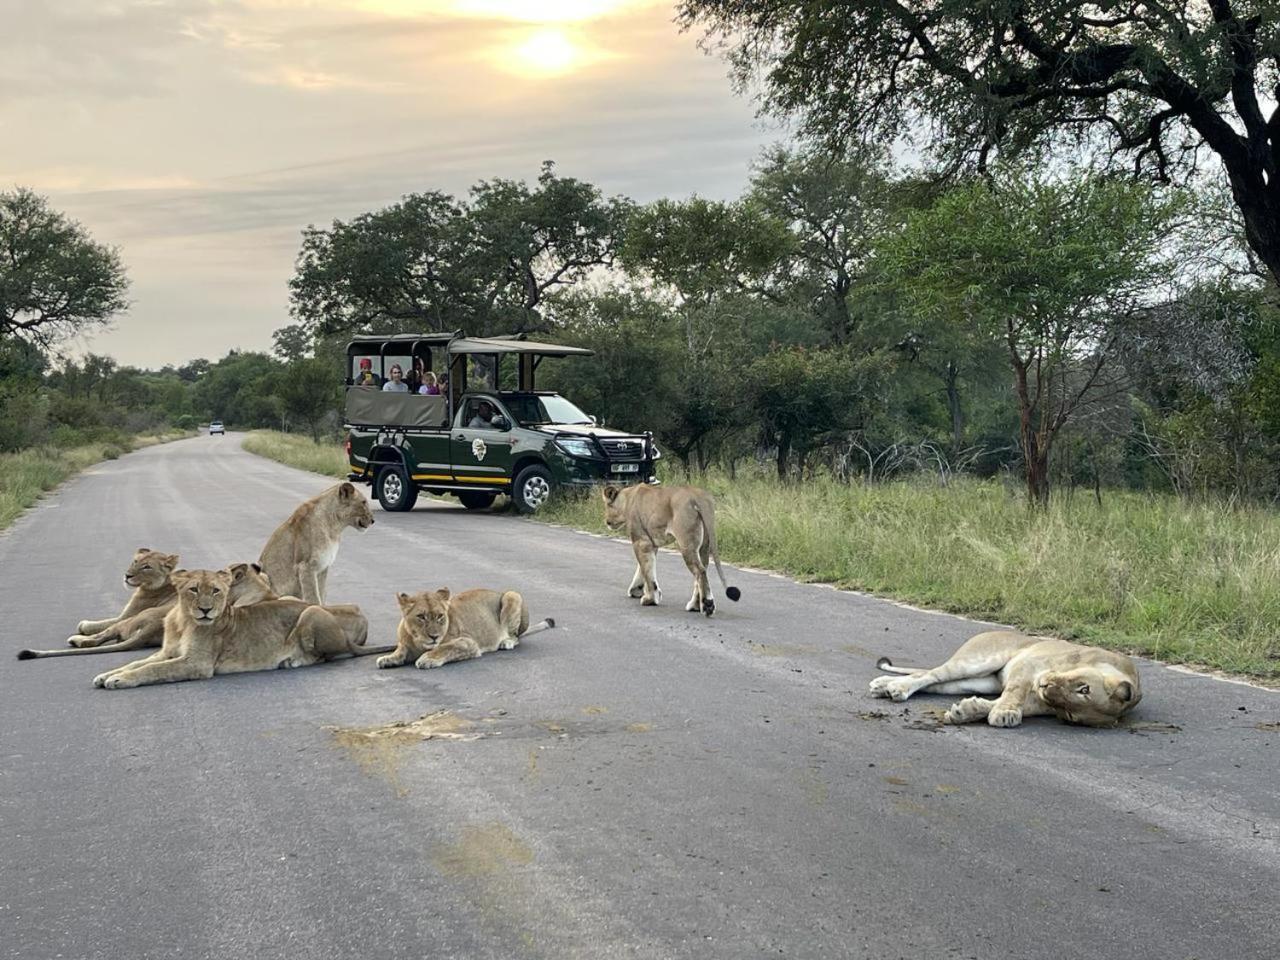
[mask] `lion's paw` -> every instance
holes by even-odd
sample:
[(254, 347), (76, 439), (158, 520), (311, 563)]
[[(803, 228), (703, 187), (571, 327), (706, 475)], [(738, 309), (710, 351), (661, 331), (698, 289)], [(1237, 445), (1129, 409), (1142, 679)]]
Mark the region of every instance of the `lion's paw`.
[(885, 686), (885, 695), (896, 702), (902, 702), (907, 700), (911, 696), (913, 691), (910, 678), (896, 678), (889, 681)]
[(1007, 728), (1019, 726), (1022, 721), (1022, 711), (1017, 708), (1001, 708), (992, 708), (987, 717), (988, 725)]
[(77, 648), (89, 648), (99, 646), (102, 641), (96, 636), (77, 635), (68, 638), (67, 643), (70, 647)]
[(698, 612), (700, 609), (700, 605), (698, 599), (694, 596), (686, 605), (684, 609), (688, 612)]
[(869, 686), (869, 691), (871, 695), (875, 697), (885, 698), (889, 697), (888, 686), (895, 678), (890, 676), (879, 676), (870, 681)]
[(643, 587), (637, 586), (628, 589), (627, 596), (634, 599), (639, 598), (643, 595)]
[(508, 637), (498, 643), (498, 650), (510, 650), (515, 648), (519, 643), (518, 638), (512, 637)]
[(393, 655), (383, 655), (376, 658), (376, 666), (381, 669), (393, 668), (399, 666), (401, 662)]
[(419, 669), (431, 669), (443, 666), (442, 662), (425, 656), (420, 658), (415, 662), (415, 666)]

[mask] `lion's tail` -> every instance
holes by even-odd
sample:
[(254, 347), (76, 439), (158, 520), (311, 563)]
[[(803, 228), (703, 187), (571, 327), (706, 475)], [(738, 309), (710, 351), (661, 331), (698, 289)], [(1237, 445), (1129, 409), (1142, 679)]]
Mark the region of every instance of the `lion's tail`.
[(876, 669), (883, 672), (900, 675), (911, 675), (920, 671), (918, 668), (899, 667), (894, 665), (888, 657), (881, 657), (876, 664)]
[(71, 647), (51, 650), (21, 649), (17, 654), (17, 659), (21, 660), (43, 658), (105, 654), (139, 649), (141, 645), (126, 640), (115, 643), (104, 644), (96, 647), (75, 648)]
[(709, 552), (714, 562), (719, 579), (724, 587), (726, 596), (732, 601), (737, 602), (741, 596), (741, 592), (738, 587), (729, 585), (724, 575), (718, 551), (714, 525), (714, 513), (705, 514), (695, 498), (693, 502), (694, 509), (698, 512), (708, 539)]

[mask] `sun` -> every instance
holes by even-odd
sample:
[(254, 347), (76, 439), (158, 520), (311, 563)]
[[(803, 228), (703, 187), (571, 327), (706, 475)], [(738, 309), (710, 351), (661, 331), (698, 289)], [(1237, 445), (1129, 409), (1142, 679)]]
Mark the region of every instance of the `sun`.
[(552, 26), (533, 32), (524, 42), (519, 44), (514, 51), (522, 67), (527, 71), (549, 75), (559, 74), (570, 70), (582, 60), (582, 53), (563, 30)]

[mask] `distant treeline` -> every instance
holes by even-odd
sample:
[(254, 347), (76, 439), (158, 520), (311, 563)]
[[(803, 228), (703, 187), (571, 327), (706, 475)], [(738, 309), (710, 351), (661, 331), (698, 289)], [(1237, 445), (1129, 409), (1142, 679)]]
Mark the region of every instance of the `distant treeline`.
[(274, 332), (273, 354), (242, 352), (153, 371), (119, 367), (108, 358), (56, 359), (56, 347), (11, 330), (0, 343), (0, 450), (221, 419), (233, 427), (272, 427), (337, 437), (343, 343), (353, 331), (509, 333), (591, 347), (596, 356), (544, 363), (539, 386), (559, 390), (611, 426), (654, 431), (663, 450), (690, 470), (762, 464), (786, 481), (819, 474), (876, 481), (914, 472), (1015, 475), (1035, 502), (1057, 489), (1122, 487), (1267, 500), (1280, 494), (1280, 323), (1270, 282), (1248, 254), (1233, 206), (1217, 183), (1179, 192), (1074, 167), (1048, 175), (1009, 165), (968, 181), (903, 174), (873, 150), (839, 160), (775, 148), (761, 157), (746, 193), (736, 201), (662, 200), (641, 207), (545, 167), (536, 183), (483, 180), (463, 200), (439, 193), (414, 194), (385, 209), (304, 232), (292, 291), (293, 322)]

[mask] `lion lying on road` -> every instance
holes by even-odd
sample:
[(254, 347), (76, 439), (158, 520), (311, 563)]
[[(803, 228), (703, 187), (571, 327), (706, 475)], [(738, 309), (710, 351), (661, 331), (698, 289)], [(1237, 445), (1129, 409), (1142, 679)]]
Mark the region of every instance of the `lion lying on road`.
[(287, 596), (294, 596), (313, 604), (323, 604), (328, 572), (336, 557), (342, 532), (348, 525), (364, 531), (375, 522), (367, 498), (349, 482), (343, 482), (304, 502), (273, 532), (263, 549), (259, 561), (276, 590)]
[(521, 595), (514, 591), (500, 592), (486, 589), (473, 589), (453, 596), (447, 588), (412, 595), (400, 592), (397, 597), (402, 613), (402, 619), (397, 630), (397, 644), (393, 652), (379, 658), (376, 665), (381, 668), (399, 667), (412, 659), (419, 669), (438, 667), (450, 662), (476, 658), (499, 649), (512, 649), (519, 644), (519, 638), (535, 631), (554, 627), (554, 621), (549, 618), (530, 628), (528, 610)]
[(730, 600), (737, 601), (741, 594), (738, 588), (727, 584), (719, 559), (715, 533), (714, 500), (706, 491), (690, 486), (660, 486), (641, 484), (625, 487), (606, 485), (602, 491), (605, 508), (605, 522), (612, 529), (627, 528), (638, 564), (627, 593), (631, 597), (642, 597), (642, 605), (657, 605), (662, 597), (656, 578), (656, 549), (670, 536), (675, 538), (685, 564), (694, 577), (694, 593), (684, 609), (688, 611), (701, 611), (708, 617), (714, 613), (715, 605), (707, 575), (708, 559), (714, 560), (718, 575)]
[(170, 576), (178, 590), (178, 602), (165, 618), (163, 648), (150, 656), (94, 677), (94, 686), (111, 689), (206, 678), (219, 674), (304, 666), (339, 657), (381, 653), (391, 648), (364, 648), (369, 624), (355, 605), (316, 606), (293, 598), (278, 598), (258, 565), (238, 563), (224, 570), (176, 571)]
[(146, 548), (138, 548), (124, 576), (125, 584), (135, 589), (120, 616), (94, 621), (88, 620), (80, 621), (77, 633), (66, 640), (71, 649), (39, 650), (24, 649), (18, 652), (17, 659), (70, 656), (132, 650), (159, 645), (163, 634), (163, 618), (176, 601), (176, 592), (168, 578), (178, 563), (178, 555), (163, 553)]
[(982, 721), (997, 727), (1017, 727), (1024, 717), (1052, 714), (1065, 722), (1093, 726), (1112, 726), (1142, 699), (1137, 669), (1132, 659), (1122, 654), (1054, 639), (1032, 637), (1010, 631), (989, 631), (970, 638), (942, 665), (925, 671), (894, 667), (886, 657), (877, 662), (877, 668), (901, 677), (877, 677), (869, 683), (872, 695), (904, 701), (917, 692), (952, 694), (999, 694), (995, 700), (973, 695), (952, 705), (945, 715), (946, 723), (959, 724)]

